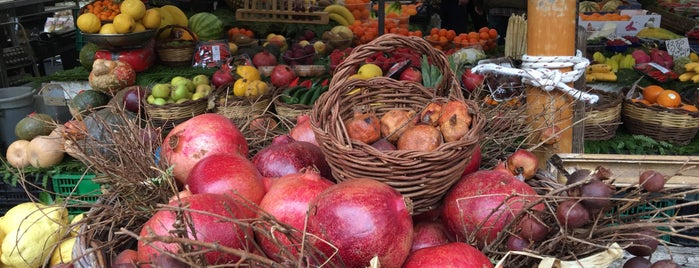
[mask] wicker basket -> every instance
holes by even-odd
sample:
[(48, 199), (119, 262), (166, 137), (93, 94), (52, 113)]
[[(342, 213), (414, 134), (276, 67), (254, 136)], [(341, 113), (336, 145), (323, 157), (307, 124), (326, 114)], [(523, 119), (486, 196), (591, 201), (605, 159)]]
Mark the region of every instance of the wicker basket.
[(600, 99), (598, 103), (595, 105), (586, 106), (584, 120), (584, 140), (607, 140), (613, 138), (616, 134), (618, 127), (621, 123), (622, 96), (621, 92), (610, 92), (598, 90), (590, 90), (591, 93), (599, 95)]
[(280, 119), (287, 121), (287, 123), (295, 123), (298, 116), (304, 114), (310, 114), (313, 107), (309, 105), (295, 104), (289, 104), (282, 102), (277, 97), (274, 101), (274, 105), (276, 113)]
[[(158, 38), (156, 44), (155, 50), (161, 63), (168, 66), (187, 66), (192, 64), (192, 60), (195, 52), (196, 46), (198, 41), (195, 34), (188, 28), (178, 25), (169, 25), (159, 29), (156, 35), (159, 37), (164, 31), (169, 30), (169, 36), (165, 38)], [(186, 30), (193, 39), (191, 40), (184, 40), (179, 36), (177, 36), (175, 29)], [(176, 46), (168, 46), (168, 43), (176, 41), (179, 44)]]
[(663, 107), (656, 105), (649, 105), (639, 102), (633, 101), (633, 97), (638, 95), (633, 87), (629, 92), (623, 103), (621, 116), (624, 127), (631, 133), (645, 135), (659, 141), (663, 141), (679, 145), (687, 145), (695, 136), (699, 128), (699, 112), (691, 112), (681, 109), (674, 109)]
[[(362, 177), (375, 179), (393, 187), (412, 201), (414, 214), (418, 214), (436, 208), (446, 191), (458, 180), (481, 137), (481, 131), (485, 122), (475, 102), (464, 99), (453, 72), (449, 67), (446, 57), (441, 51), (434, 50), (431, 45), (421, 38), (386, 34), (366, 44), (356, 47), (346, 60), (338, 66), (328, 91), (321, 96), (311, 112), (312, 128), (332, 170), (334, 178), (339, 181)], [(429, 101), (448, 99), (466, 101), (473, 119), (470, 131), (460, 140), (441, 144), (435, 151), (398, 150), (381, 152), (367, 144), (355, 141), (350, 141), (344, 127), (344, 121), (352, 116), (354, 107), (370, 107), (379, 116), (392, 109), (412, 108), (419, 112)], [(348, 78), (356, 72), (356, 67), (376, 51), (390, 51), (399, 47), (407, 47), (426, 55), (434, 64), (440, 68), (444, 78), (435, 89), (428, 89), (418, 83), (396, 80), (384, 77), (377, 77), (366, 80)], [(347, 94), (357, 88), (362, 88), (357, 93)]]
[[(209, 94), (208, 98), (202, 98), (195, 100), (188, 100), (181, 103), (171, 103), (163, 105), (155, 105), (145, 102), (144, 109), (149, 120), (152, 122), (153, 126), (160, 127), (165, 131), (169, 131), (177, 125), (195, 116), (205, 113), (213, 108), (213, 101), (217, 93), (213, 92)], [(147, 97), (150, 93), (150, 89), (146, 93)]]
[(272, 98), (270, 93), (256, 98), (251, 98), (237, 97), (233, 96), (232, 90), (233, 84), (229, 83), (222, 86), (217, 90), (218, 94), (216, 97), (214, 108), (214, 112), (215, 112), (233, 120), (236, 124), (240, 126), (244, 124), (255, 116), (264, 114), (271, 109)]

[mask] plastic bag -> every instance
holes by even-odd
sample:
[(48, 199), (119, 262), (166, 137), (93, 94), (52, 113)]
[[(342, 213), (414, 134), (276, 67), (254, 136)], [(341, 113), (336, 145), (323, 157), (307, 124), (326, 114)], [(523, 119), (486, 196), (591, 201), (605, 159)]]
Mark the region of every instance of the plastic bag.
[(222, 40), (215, 40), (217, 41), (212, 41), (198, 42), (196, 50), (193, 59), (193, 67), (213, 68), (221, 64), (230, 61), (231, 55), (227, 42)]

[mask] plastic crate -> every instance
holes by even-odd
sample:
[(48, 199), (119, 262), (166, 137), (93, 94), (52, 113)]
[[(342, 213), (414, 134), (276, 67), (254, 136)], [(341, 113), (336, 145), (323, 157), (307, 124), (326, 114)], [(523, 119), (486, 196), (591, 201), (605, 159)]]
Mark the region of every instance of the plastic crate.
[(53, 189), (56, 194), (56, 198), (62, 198), (66, 200), (67, 204), (67, 208), (70, 215), (76, 215), (85, 212), (90, 209), (91, 205), (98, 200), (102, 193), (100, 185), (94, 182), (95, 174), (56, 174), (52, 176), (52, 181)]
[[(664, 218), (669, 218), (674, 216), (676, 212), (674, 209), (661, 210), (665, 208), (673, 206), (677, 204), (677, 200), (673, 199), (665, 199), (663, 200), (654, 200), (628, 209), (620, 213), (619, 218), (622, 222), (631, 221), (639, 219)], [(671, 235), (663, 235), (659, 238), (665, 241), (671, 241)], [(662, 231), (670, 231), (670, 228), (658, 228)], [(616, 213), (616, 208), (614, 208), (611, 213)]]
[(41, 187), (41, 182), (35, 182), (35, 179), (31, 178), (27, 178), (32, 181), (34, 185), (26, 184), (27, 189), (23, 188), (21, 184), (18, 181), (14, 186), (5, 182), (2, 180), (0, 180), (0, 216), (3, 216), (8, 210), (17, 205), (21, 203), (27, 202), (38, 199), (40, 193), (44, 191)]
[[(678, 216), (690, 216), (694, 218), (699, 214), (699, 205), (687, 205), (680, 208), (678, 212)], [(683, 246), (692, 247), (699, 247), (699, 241), (694, 240), (682, 237), (674, 236), (671, 238), (671, 242), (679, 244)], [(682, 231), (681, 230), (680, 234), (694, 237), (699, 237), (699, 228), (694, 228)], [(686, 199), (691, 200), (689, 197)]]

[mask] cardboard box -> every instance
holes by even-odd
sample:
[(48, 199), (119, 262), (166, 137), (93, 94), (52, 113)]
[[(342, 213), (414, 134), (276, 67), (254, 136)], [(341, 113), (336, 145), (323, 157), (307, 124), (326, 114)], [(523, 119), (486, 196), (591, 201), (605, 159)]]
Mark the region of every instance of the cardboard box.
[[(585, 21), (580, 18), (578, 23), (588, 31), (588, 36), (593, 35), (599, 36), (600, 33), (594, 34), (605, 28), (605, 23), (606, 24), (611, 24), (615, 25), (616, 30), (614, 33), (618, 36), (634, 36), (642, 29), (649, 26), (654, 27), (660, 27), (661, 19), (661, 15), (655, 14), (647, 14), (647, 11), (643, 10), (623, 10), (619, 13), (622, 15), (628, 14), (632, 19), (625, 21)], [(607, 35), (606, 33), (602, 35)]]

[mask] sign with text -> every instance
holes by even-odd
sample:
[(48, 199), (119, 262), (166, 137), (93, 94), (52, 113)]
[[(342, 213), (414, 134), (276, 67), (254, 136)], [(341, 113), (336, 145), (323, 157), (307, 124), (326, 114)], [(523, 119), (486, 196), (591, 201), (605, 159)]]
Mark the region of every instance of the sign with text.
[(687, 38), (681, 38), (677, 39), (669, 40), (665, 41), (666, 49), (668, 52), (668, 54), (674, 57), (687, 57), (689, 56), (691, 51), (688, 40)]

